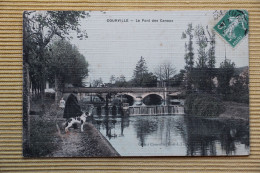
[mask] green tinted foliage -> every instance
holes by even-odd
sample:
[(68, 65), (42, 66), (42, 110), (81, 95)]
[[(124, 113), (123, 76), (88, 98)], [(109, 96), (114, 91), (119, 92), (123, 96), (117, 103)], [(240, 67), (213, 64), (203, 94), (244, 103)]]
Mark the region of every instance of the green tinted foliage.
[(35, 119), (34, 118), (31, 122), (30, 135), (30, 144), (28, 154), (29, 157), (43, 157), (49, 154), (55, 150), (56, 150), (58, 146), (58, 142), (61, 142), (60, 140), (55, 134), (57, 131), (55, 122), (51, 121), (47, 121), (39, 118)]
[[(212, 80), (215, 76), (214, 70), (216, 61), (215, 60), (215, 36), (214, 32), (210, 32), (206, 26), (206, 30), (202, 25), (197, 25), (194, 29), (191, 24), (189, 24), (187, 30), (182, 34), (182, 38), (188, 38), (188, 40), (185, 44), (185, 53), (184, 58), (186, 65), (185, 64), (186, 75), (186, 79), (185, 83), (188, 94), (193, 90), (199, 90), (208, 92), (212, 92), (214, 86)], [(196, 60), (194, 59), (193, 42), (193, 38), (195, 36), (196, 40), (195, 44), (198, 46), (197, 53), (198, 56)], [(196, 61), (196, 67), (194, 64)]]
[(227, 59), (226, 59), (222, 62), (221, 62), (219, 70), (217, 75), (218, 83), (218, 88), (217, 88), (219, 93), (222, 94), (224, 99), (227, 99), (229, 94), (230, 94), (231, 90), (230, 85), (230, 81), (234, 74), (235, 70), (235, 64), (229, 60)]
[(136, 86), (142, 86), (144, 85), (144, 81), (145, 75), (146, 73), (147, 75), (148, 71), (145, 59), (142, 56), (138, 62), (137, 61), (136, 67), (134, 71), (133, 78), (133, 85)]
[(185, 85), (184, 80), (185, 75), (186, 71), (186, 70), (181, 69), (179, 73), (177, 74), (171, 79), (170, 86), (182, 86), (183, 87)]
[(59, 40), (61, 41), (54, 42), (49, 48), (49, 61), (50, 63), (48, 67), (48, 71), (50, 72), (48, 78), (50, 79), (54, 79), (54, 77), (55, 73), (58, 77), (60, 81), (62, 86), (66, 83), (71, 84), (78, 87), (84, 85), (83, 80), (88, 74), (88, 64), (85, 59), (83, 55), (79, 53), (78, 48), (70, 44), (70, 42), (63, 40)]
[(233, 81), (230, 87), (230, 93), (227, 98), (229, 100), (241, 103), (249, 103), (249, 83), (248, 68), (244, 68), (244, 71), (238, 75), (234, 76), (232, 81)]
[(205, 94), (205, 93), (203, 94), (191, 94), (186, 97), (185, 104), (185, 112), (193, 116), (206, 116), (208, 117), (213, 116), (217, 116), (225, 111), (225, 109), (223, 103), (220, 99), (215, 96), (209, 94)]
[(146, 73), (145, 75), (144, 73), (143, 84), (142, 86), (145, 87), (156, 87), (157, 83), (157, 77), (152, 73)]
[[(78, 38), (86, 38), (87, 36), (85, 31), (80, 29), (79, 23), (81, 18), (84, 18), (89, 15), (84, 12), (70, 11), (25, 11), (23, 21), (23, 49), (24, 63), (29, 63), (29, 72), (31, 83), (31, 85), (34, 90), (38, 89), (43, 94), (46, 80), (54, 80), (50, 77), (54, 72), (53, 66), (58, 65), (53, 63), (52, 56), (48, 52), (48, 48), (53, 40), (59, 37), (63, 39), (70, 39), (69, 35), (70, 31), (76, 31)], [(81, 61), (79, 57), (77, 61), (73, 61), (73, 63), (80, 64)], [(82, 68), (77, 68), (81, 71)]]

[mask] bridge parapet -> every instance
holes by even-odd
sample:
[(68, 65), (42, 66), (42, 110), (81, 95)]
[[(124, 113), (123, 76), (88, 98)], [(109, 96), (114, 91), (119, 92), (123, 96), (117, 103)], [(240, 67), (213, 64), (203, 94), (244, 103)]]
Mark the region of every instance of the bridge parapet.
[(76, 88), (72, 87), (74, 88), (65, 88), (63, 92), (64, 93), (73, 93), (71, 92), (76, 91), (79, 93), (126, 93), (124, 92), (133, 93), (139, 93), (156, 92), (176, 92), (180, 90), (179, 88), (175, 87), (166, 88), (158, 87), (151, 87), (147, 88), (135, 87), (98, 87), (84, 87)]

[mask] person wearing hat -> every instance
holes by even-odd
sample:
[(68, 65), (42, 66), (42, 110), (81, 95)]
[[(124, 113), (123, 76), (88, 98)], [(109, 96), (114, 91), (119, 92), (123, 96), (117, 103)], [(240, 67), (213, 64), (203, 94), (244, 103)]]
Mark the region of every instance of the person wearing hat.
[[(77, 92), (75, 91), (72, 92), (74, 93), (71, 93), (67, 99), (67, 102), (66, 100), (65, 106), (63, 118), (66, 118), (68, 120), (70, 118), (80, 116), (84, 113), (81, 110), (80, 106), (78, 102), (77, 96)], [(74, 124), (73, 127), (75, 129), (77, 128), (77, 124)]]

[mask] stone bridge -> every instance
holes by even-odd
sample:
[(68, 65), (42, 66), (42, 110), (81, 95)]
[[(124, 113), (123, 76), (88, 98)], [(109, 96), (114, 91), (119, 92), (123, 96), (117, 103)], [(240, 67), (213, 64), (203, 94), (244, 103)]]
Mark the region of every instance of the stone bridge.
[(176, 87), (176, 88), (171, 87), (169, 88), (149, 87), (151, 88), (131, 87), (95, 87), (97, 88), (91, 87), (87, 87), (83, 88), (65, 88), (63, 92), (64, 93), (71, 93), (76, 90), (79, 94), (80, 99), (87, 95), (96, 95), (103, 98), (105, 100), (107, 94), (113, 95), (116, 96), (124, 96), (131, 97), (135, 102), (137, 101), (141, 101), (148, 96), (152, 96), (151, 95), (155, 96), (160, 97), (161, 100), (164, 101), (167, 99), (168, 95), (169, 94), (178, 92), (180, 89)]

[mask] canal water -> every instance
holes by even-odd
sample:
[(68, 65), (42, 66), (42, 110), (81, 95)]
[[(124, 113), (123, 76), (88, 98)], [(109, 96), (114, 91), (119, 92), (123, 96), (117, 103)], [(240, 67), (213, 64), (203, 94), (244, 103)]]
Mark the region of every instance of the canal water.
[(93, 123), (100, 132), (102, 133), (121, 156), (201, 156), (224, 155), (245, 155), (249, 154), (249, 123), (242, 120), (232, 120), (212, 118), (208, 118), (194, 117), (182, 115), (168, 115), (166, 116), (141, 116), (119, 117), (95, 117)]

